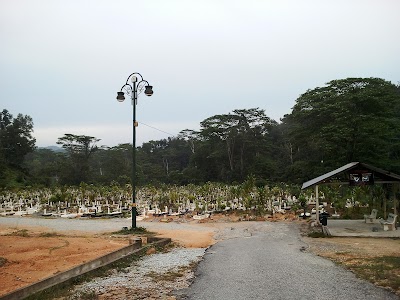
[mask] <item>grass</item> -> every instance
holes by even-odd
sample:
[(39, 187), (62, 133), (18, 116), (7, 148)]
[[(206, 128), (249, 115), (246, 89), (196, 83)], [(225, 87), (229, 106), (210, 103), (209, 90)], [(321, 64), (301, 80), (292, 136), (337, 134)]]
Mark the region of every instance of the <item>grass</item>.
[(310, 232), (306, 235), (309, 237), (314, 238), (329, 238), (332, 236), (328, 236), (323, 233), (324, 232), (316, 231), (312, 231), (314, 232)]
[(40, 232), (39, 237), (57, 237), (64, 236), (55, 232), (43, 232), (45, 233), (41, 233)]
[[(31, 235), (28, 231), (27, 229), (18, 229), (6, 235), (9, 236), (15, 236), (26, 237), (30, 237)], [(56, 233), (57, 232), (44, 232), (37, 235), (40, 237), (59, 237), (64, 236), (64, 235)], [(33, 235), (35, 235), (34, 233)]]
[(164, 246), (160, 247), (156, 247), (157, 252), (159, 252), (166, 253), (171, 251), (172, 249), (181, 247), (178, 243), (171, 241), (171, 242)]
[(167, 272), (162, 273), (158, 273), (153, 271), (145, 275), (151, 278), (154, 282), (165, 281), (174, 281), (178, 278), (183, 277), (186, 271), (190, 270), (194, 270), (197, 266), (199, 262), (192, 262), (187, 266), (179, 267), (178, 270), (171, 270)]
[(128, 227), (124, 227), (124, 228), (118, 231), (112, 233), (115, 234), (123, 235), (136, 234), (153, 234), (153, 233), (148, 231), (147, 229), (143, 227), (139, 227), (133, 228), (132, 227), (128, 229)]
[(352, 262), (351, 265), (347, 264), (345, 265), (348, 267), (356, 274), (360, 277), (381, 286), (390, 288), (395, 291), (400, 291), (400, 257), (394, 256), (385, 256), (381, 257), (370, 258), (364, 259), (355, 261), (357, 262)]
[(182, 271), (170, 271), (163, 273), (158, 273), (153, 271), (145, 275), (149, 277), (155, 282), (158, 282), (162, 280), (165, 281), (176, 281), (174, 280), (181, 277), (185, 274), (182, 273)]
[[(324, 256), (332, 260), (336, 263), (351, 271), (359, 277), (376, 285), (390, 289), (398, 295), (400, 295), (400, 256), (388, 256), (366, 257), (357, 252), (357, 253), (350, 251), (336, 251), (333, 256)], [(305, 229), (305, 233), (308, 237), (315, 238), (333, 238), (330, 236), (326, 236), (320, 231), (316, 231), (308, 226)]]
[[(28, 237), (32, 236), (28, 231), (27, 229), (18, 229), (6, 235), (9, 236), (13, 236)], [(44, 238), (53, 237), (59, 237), (64, 236), (64, 235), (56, 233), (57, 232), (44, 232), (37, 235), (40, 237), (46, 237)], [(33, 236), (35, 235), (34, 233)]]
[(22, 230), (17, 230), (9, 234), (6, 235), (10, 236), (14, 236), (29, 237), (29, 235), (28, 230), (24, 229), (20, 229)]
[(353, 272), (357, 276), (378, 286), (390, 289), (398, 295), (400, 295), (400, 256), (363, 257), (350, 251), (337, 251), (335, 256), (327, 256), (336, 263)]

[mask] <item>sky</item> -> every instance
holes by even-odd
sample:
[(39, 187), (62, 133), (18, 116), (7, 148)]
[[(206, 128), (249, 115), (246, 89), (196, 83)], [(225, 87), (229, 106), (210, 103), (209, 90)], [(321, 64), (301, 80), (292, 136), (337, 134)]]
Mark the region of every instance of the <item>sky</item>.
[(261, 108), (267, 116), (277, 121), (290, 112), (297, 98), (309, 89), (323, 86), (331, 80), (353, 77), (379, 77), (396, 84), (400, 84), (400, 1), (394, 0), (164, 0), (0, 0), (0, 110), (6, 109), (15, 116), (20, 113), (31, 116), (34, 123), (34, 136), (38, 147), (56, 145), (57, 139), (67, 133), (92, 136), (101, 139), (98, 145), (115, 146), (122, 143), (132, 143), (132, 106), (129, 100), (121, 103), (116, 100), (116, 95), (131, 73), (137, 72), (153, 86), (154, 96), (139, 95), (136, 110), (137, 121), (136, 144), (175, 136), (184, 129), (200, 130), (200, 121), (218, 114), (227, 114), (236, 109)]

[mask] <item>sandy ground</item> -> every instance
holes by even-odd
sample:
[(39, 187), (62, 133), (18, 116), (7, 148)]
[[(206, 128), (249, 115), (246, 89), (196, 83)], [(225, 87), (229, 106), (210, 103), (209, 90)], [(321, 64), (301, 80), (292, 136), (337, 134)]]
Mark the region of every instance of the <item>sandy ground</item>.
[[(66, 235), (64, 232), (58, 233), (51, 231), (47, 227), (33, 226), (19, 226), (18, 229), (0, 223), (0, 296), (43, 279), (59, 272), (67, 270), (73, 267), (119, 249), (129, 244), (128, 238), (123, 236), (120, 237), (108, 234), (96, 234), (84, 231)], [(157, 236), (171, 238), (175, 243), (185, 247), (202, 248), (207, 247), (216, 242), (213, 238), (214, 231), (211, 227), (203, 230), (177, 230), (159, 229), (151, 230), (157, 232)], [(160, 222), (158, 227), (164, 227)]]
[[(35, 226), (11, 227), (0, 223), (0, 296), (27, 285), (95, 258), (106, 254), (128, 245), (128, 237), (118, 237), (109, 233), (78, 232), (74, 231), (73, 235), (62, 232), (57, 235), (53, 232), (49, 233), (49, 228)], [(354, 256), (365, 257), (374, 257), (388, 255), (397, 256), (400, 251), (400, 240), (389, 239), (357, 238), (314, 238), (302, 237), (309, 246), (309, 252), (338, 261), (347, 261)], [(236, 222), (237, 220), (226, 220), (222, 217), (218, 218), (214, 218), (203, 222), (195, 221), (185, 223), (181, 228), (178, 222), (172, 220), (170, 224), (164, 224), (158, 220), (148, 223), (150, 231), (157, 232), (157, 236), (170, 237), (176, 243), (184, 247), (205, 248), (215, 243), (218, 239), (218, 233), (227, 228), (248, 226), (250, 222)], [(279, 220), (286, 222), (295, 222), (302, 225), (301, 221), (285, 220)]]
[(6, 229), (0, 227), (0, 267), (0, 296), (19, 288), (23, 287), (62, 271), (67, 270), (75, 266), (111, 252), (123, 247), (129, 244), (127, 240), (106, 237), (84, 236), (49, 236), (51, 237), (40, 236), (40, 231), (33, 231), (29, 228), (25, 231), (20, 231), (16, 232), (6, 228)]

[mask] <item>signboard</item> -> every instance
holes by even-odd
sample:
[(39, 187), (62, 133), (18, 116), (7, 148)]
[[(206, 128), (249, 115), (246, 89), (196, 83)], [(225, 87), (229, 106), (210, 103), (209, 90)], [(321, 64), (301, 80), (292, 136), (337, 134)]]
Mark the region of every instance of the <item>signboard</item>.
[(374, 179), (373, 174), (372, 172), (362, 171), (353, 171), (350, 175), (349, 182), (350, 186), (354, 186), (373, 185), (374, 183)]

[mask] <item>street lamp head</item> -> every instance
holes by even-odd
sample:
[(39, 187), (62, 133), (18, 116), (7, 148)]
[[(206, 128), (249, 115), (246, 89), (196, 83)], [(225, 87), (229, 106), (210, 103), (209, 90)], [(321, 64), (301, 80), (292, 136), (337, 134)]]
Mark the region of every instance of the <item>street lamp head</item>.
[(117, 92), (117, 96), (116, 98), (119, 102), (123, 102), (125, 100), (124, 93), (125, 92), (119, 91), (121, 92)]
[(145, 88), (145, 90), (144, 92), (147, 96), (151, 96), (153, 93), (152, 87), (153, 89), (153, 87), (149, 85), (148, 84)]

